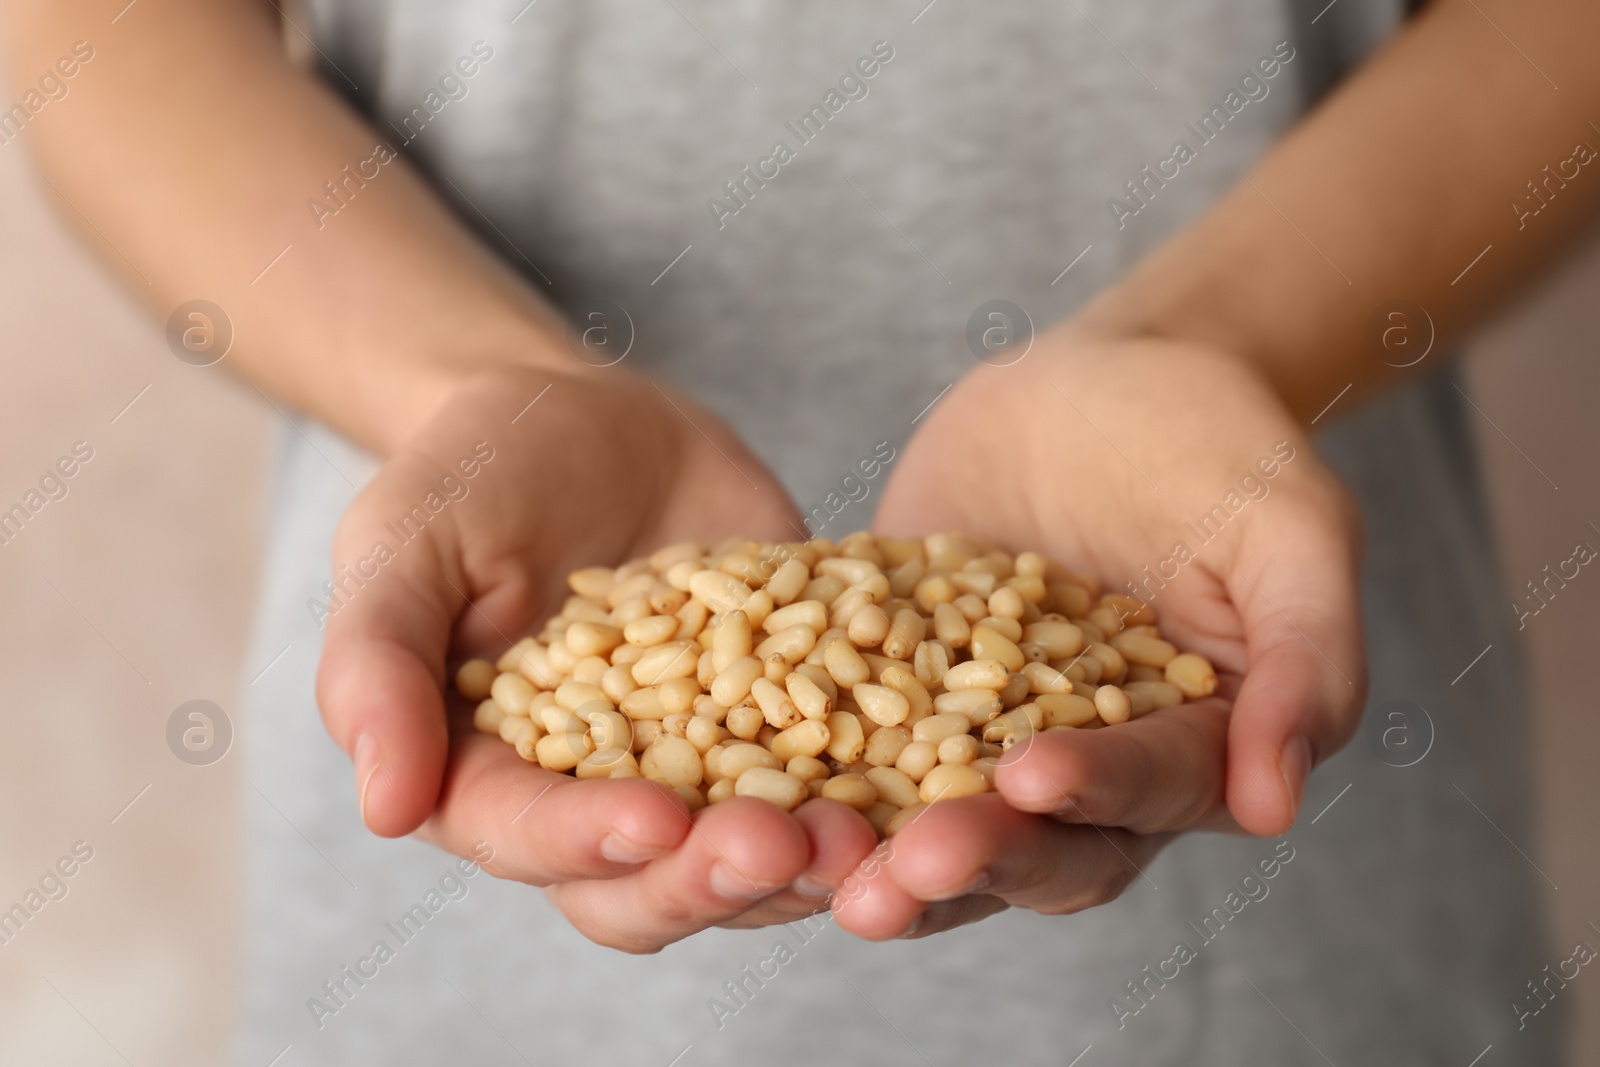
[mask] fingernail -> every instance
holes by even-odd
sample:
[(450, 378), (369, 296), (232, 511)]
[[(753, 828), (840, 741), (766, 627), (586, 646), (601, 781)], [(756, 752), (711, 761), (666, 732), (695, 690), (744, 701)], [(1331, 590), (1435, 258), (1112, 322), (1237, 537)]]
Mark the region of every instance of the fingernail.
[(919, 913), (901, 933), (897, 935), (898, 939), (905, 939), (912, 938), (920, 929), (923, 925), (925, 913)]
[(1299, 736), (1290, 740), (1284, 747), (1281, 759), (1282, 772), (1288, 791), (1291, 804), (1291, 818), (1298, 812), (1304, 787), (1311, 767), (1312, 757), (1310, 742), (1305, 736)]
[(367, 822), (366, 810), (368, 789), (378, 768), (377, 756), (378, 745), (376, 739), (371, 733), (363, 732), (358, 737), (353, 749), (352, 757), (359, 786), (358, 803), (363, 824)]
[(611, 831), (600, 843), (599, 850), (603, 858), (611, 862), (622, 864), (634, 864), (644, 862), (664, 853), (666, 849), (644, 846), (634, 841), (618, 831)]
[(825, 897), (833, 892), (833, 888), (807, 872), (803, 872), (792, 881), (791, 888), (796, 892), (807, 897)]
[(962, 891), (961, 896), (973, 895), (981, 892), (988, 887), (991, 881), (990, 874), (986, 871), (982, 872)]
[(1082, 810), (1078, 803), (1071, 797), (1065, 797), (1065, 803), (1052, 813), (1054, 817), (1061, 818), (1066, 818), (1076, 816), (1082, 816)]
[(752, 900), (769, 895), (781, 887), (773, 885), (759, 885), (726, 862), (718, 862), (711, 870), (708, 877), (711, 888), (719, 896), (734, 900)]

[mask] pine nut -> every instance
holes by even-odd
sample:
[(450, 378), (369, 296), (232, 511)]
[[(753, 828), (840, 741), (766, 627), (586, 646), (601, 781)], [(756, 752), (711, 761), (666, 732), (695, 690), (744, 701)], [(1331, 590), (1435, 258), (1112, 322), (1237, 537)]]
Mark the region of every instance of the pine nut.
[(997, 580), (994, 574), (981, 570), (968, 570), (964, 570), (951, 575), (951, 581), (962, 594), (970, 594), (986, 600), (996, 587)]
[(912, 729), (914, 740), (925, 741), (937, 745), (947, 738), (968, 733), (972, 727), (972, 722), (966, 715), (955, 712), (939, 712), (915, 724)]
[(530, 734), (536, 738), (544, 732), (532, 721), (521, 717), (503, 715), (496, 730), (501, 740), (514, 745), (518, 738), (526, 734)]
[(682, 677), (663, 682), (657, 689), (661, 704), (668, 716), (692, 712), (695, 698), (702, 694), (702, 689), (696, 678)]
[(498, 676), (491, 685), (490, 696), (506, 714), (526, 716), (529, 704), (536, 693), (534, 686), (523, 675), (506, 673)]
[(824, 720), (832, 709), (832, 702), (828, 695), (808, 676), (797, 671), (787, 677), (785, 684), (788, 695), (803, 717), (813, 720)]
[(848, 689), (865, 682), (870, 676), (870, 671), (861, 656), (844, 636), (830, 642), (824, 650), (823, 665), (838, 686)]
[(719, 571), (706, 570), (693, 573), (689, 579), (690, 591), (693, 596), (706, 604), (711, 611), (719, 614), (745, 608), (752, 595), (752, 590), (745, 582)]
[(855, 714), (844, 711), (834, 711), (826, 717), (825, 723), (829, 731), (829, 740), (826, 750), (829, 756), (842, 763), (850, 764), (860, 760), (865, 749), (866, 738), (860, 721)]
[(963, 594), (950, 603), (957, 610), (970, 625), (975, 624), (990, 615), (985, 598), (972, 594)]
[(767, 590), (763, 589), (752, 594), (745, 604), (744, 609), (751, 622), (752, 626), (758, 628), (764, 625), (766, 619), (776, 606)]
[(911, 731), (903, 726), (886, 726), (877, 730), (868, 738), (866, 748), (862, 757), (863, 761), (874, 766), (889, 766), (894, 765), (905, 747), (911, 743), (912, 739)]
[(456, 672), (455, 679), (457, 691), (464, 697), (472, 701), (481, 701), (489, 696), (498, 672), (494, 664), (484, 659), (471, 659), (461, 665)]
[(903, 665), (896, 663), (883, 669), (879, 678), (879, 683), (892, 689), (907, 699), (910, 710), (904, 722), (912, 724), (920, 720), (932, 712), (932, 698), (927, 689), (910, 669)]
[(1021, 619), (1026, 609), (1026, 601), (1020, 592), (1014, 588), (1006, 586), (995, 590), (988, 599), (988, 610), (990, 614), (1016, 619)]
[(1165, 681), (1131, 681), (1123, 685), (1133, 703), (1133, 715), (1136, 717), (1149, 711), (1173, 707), (1183, 702), (1185, 696), (1177, 685)]
[(541, 709), (538, 721), (545, 731), (552, 734), (559, 733), (581, 733), (587, 730), (587, 723), (570, 709), (553, 704)]
[(895, 768), (901, 771), (914, 782), (920, 782), (939, 761), (938, 750), (934, 743), (927, 740), (917, 739), (906, 745), (900, 752), (894, 763)]
[(536, 741), (535, 751), (539, 764), (549, 770), (561, 772), (573, 770), (590, 752), (590, 741), (586, 734), (579, 732), (549, 733)]
[(619, 712), (606, 708), (591, 712), (587, 720), (591, 742), (596, 752), (612, 749), (630, 750), (633, 736), (631, 720)]
[(784, 763), (777, 756), (760, 745), (745, 742), (732, 744), (722, 748), (716, 762), (719, 775), (726, 778), (737, 778), (750, 769), (756, 767), (764, 767), (774, 769), (783, 769)]
[(905, 696), (888, 687), (865, 683), (853, 686), (852, 695), (865, 716), (879, 725), (886, 727), (895, 726), (904, 721), (910, 712), (910, 704)]
[(1082, 631), (1068, 622), (1047, 621), (1033, 623), (1023, 628), (1023, 640), (1043, 647), (1050, 659), (1070, 658), (1079, 654), (1084, 648), (1084, 639)]
[(717, 675), (710, 689), (710, 694), (715, 702), (730, 708), (736, 706), (748, 696), (755, 680), (763, 676), (763, 666), (760, 660), (750, 656), (745, 656), (735, 661)]
[(755, 767), (740, 775), (735, 781), (735, 794), (741, 796), (752, 796), (761, 798), (787, 811), (792, 811), (809, 798), (810, 794), (805, 783), (782, 771), (764, 767)]
[(1062, 726), (1069, 727), (1081, 727), (1097, 717), (1097, 705), (1090, 699), (1082, 695), (1075, 694), (1041, 694), (1035, 697), (1034, 702), (1042, 711), (1046, 728)]
[(609, 699), (599, 687), (569, 680), (555, 690), (555, 700), (556, 704), (569, 710), (576, 711), (585, 705), (597, 702), (609, 708), (613, 705)]
[(869, 648), (876, 647), (883, 643), (890, 631), (891, 622), (889, 617), (880, 606), (870, 604), (862, 607), (852, 615), (847, 625), (847, 635), (854, 644), (861, 648)]
[(858, 811), (866, 812), (879, 802), (876, 788), (864, 776), (848, 774), (830, 778), (822, 783), (821, 795), (825, 798), (838, 801)]
[(674, 678), (691, 676), (697, 671), (699, 648), (688, 641), (675, 641), (650, 648), (631, 668), (634, 680), (642, 686), (656, 685)]
[(947, 692), (934, 697), (934, 708), (936, 712), (956, 712), (965, 715), (973, 726), (980, 725), (991, 720), (1003, 711), (1000, 699), (991, 691), (983, 689), (972, 689)]
[(974, 660), (993, 660), (999, 662), (1009, 671), (1019, 671), (1027, 661), (1018, 646), (1010, 639), (989, 626), (980, 624), (972, 629), (970, 647)]
[(948, 691), (983, 689), (994, 691), (1004, 688), (1010, 682), (1010, 673), (1003, 664), (995, 660), (972, 660), (952, 667), (944, 674), (943, 684)]
[(921, 799), (918, 790), (918, 784), (903, 772), (893, 767), (872, 767), (865, 772), (865, 777), (876, 789), (880, 798), (898, 807), (903, 808), (919, 803)]
[(1024, 664), (1020, 673), (1028, 680), (1029, 692), (1034, 694), (1057, 693), (1069, 693), (1073, 691), (1073, 684), (1067, 676), (1044, 663), (1035, 663)]
[(633, 726), (633, 742), (629, 749), (635, 754), (640, 754), (661, 735), (665, 732), (660, 720), (644, 719), (635, 719)]
[(934, 610), (934, 632), (937, 638), (952, 648), (958, 649), (967, 647), (971, 637), (970, 623), (952, 604), (937, 604)]
[(751, 695), (760, 709), (767, 723), (780, 730), (784, 730), (801, 721), (802, 717), (798, 708), (783, 689), (763, 677), (755, 680), (751, 689)]
[(481, 700), (475, 709), (474, 714), (474, 728), (480, 732), (492, 734), (498, 734), (500, 725), (504, 719), (509, 718), (499, 704), (491, 699)]
[(657, 645), (672, 639), (676, 635), (680, 625), (679, 620), (670, 614), (648, 616), (628, 623), (621, 629), (626, 642), (647, 647)]
[(780, 731), (774, 739), (770, 750), (772, 755), (786, 764), (797, 756), (815, 757), (825, 751), (831, 739), (828, 728), (822, 720), (802, 719), (795, 724)]
[(661, 779), (671, 786), (698, 786), (703, 779), (703, 764), (700, 753), (687, 740), (664, 734), (648, 747), (639, 759), (640, 769), (644, 777)]
[(703, 756), (719, 742), (726, 731), (713, 719), (700, 715), (695, 715), (690, 720), (685, 730), (684, 736)]
[(1177, 654), (1177, 649), (1167, 641), (1138, 632), (1126, 631), (1112, 637), (1109, 644), (1119, 652), (1128, 663), (1163, 669)]
[(1192, 653), (1184, 653), (1173, 657), (1165, 666), (1165, 679), (1177, 686), (1187, 699), (1200, 699), (1216, 692), (1218, 681), (1214, 668), (1205, 657)]
[(828, 607), (818, 600), (806, 600), (793, 603), (776, 609), (763, 622), (763, 629), (770, 634), (775, 634), (781, 630), (795, 626), (803, 626), (813, 631), (813, 639), (828, 629)]
[(778, 567), (764, 587), (777, 605), (787, 605), (792, 602), (811, 579), (809, 568), (800, 559), (789, 559)]
[(1095, 642), (1088, 645), (1088, 654), (1099, 661), (1101, 666), (1101, 682), (1116, 684), (1125, 678), (1127, 667), (1126, 661), (1116, 649), (1107, 643)]
[(990, 784), (982, 773), (965, 764), (941, 764), (930, 770), (919, 785), (919, 800), (929, 803), (987, 792)]
[(798, 624), (778, 630), (760, 644), (755, 650), (755, 655), (764, 661), (775, 655), (779, 656), (788, 664), (796, 664), (803, 660), (815, 646), (818, 632), (808, 624)]
[(619, 704), (621, 710), (635, 720), (661, 720), (669, 713), (661, 700), (659, 687), (652, 686), (637, 689), (623, 697)]
[(954, 659), (951, 648), (941, 641), (930, 642), (925, 640), (918, 644), (913, 661), (917, 679), (930, 689), (942, 686), (944, 677)]
[(752, 705), (741, 705), (730, 710), (725, 721), (725, 726), (733, 735), (746, 741), (753, 741), (757, 737), (762, 726), (767, 724), (760, 709)]
[(910, 659), (928, 633), (928, 621), (918, 614), (916, 608), (898, 608), (890, 622), (890, 632), (883, 634), (883, 653), (891, 659)]
[(708, 804), (715, 804), (735, 796), (735, 780), (731, 778), (725, 778), (711, 785), (706, 791), (706, 800)]
[(937, 753), (939, 762), (945, 764), (970, 764), (978, 757), (979, 741), (968, 733), (947, 738), (938, 745)]
[(1129, 721), (1132, 713), (1132, 703), (1128, 694), (1115, 685), (1104, 685), (1095, 690), (1093, 701), (1100, 719), (1109, 725), (1115, 725)]
[(564, 637), (565, 644), (574, 654), (580, 657), (597, 655), (607, 655), (624, 641), (623, 632), (620, 628), (603, 623), (579, 621), (572, 624), (567, 630)]
[(794, 755), (786, 764), (784, 768), (787, 773), (808, 784), (828, 779), (832, 773), (828, 765), (813, 756), (803, 755)]

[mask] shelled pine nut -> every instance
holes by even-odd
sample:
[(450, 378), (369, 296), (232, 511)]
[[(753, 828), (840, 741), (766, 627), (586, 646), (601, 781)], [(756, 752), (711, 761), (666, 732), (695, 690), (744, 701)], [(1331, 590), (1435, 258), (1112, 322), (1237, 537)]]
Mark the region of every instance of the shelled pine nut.
[(1204, 656), (1181, 650), (1161, 635), (1152, 604), (1101, 590), (1097, 582), (1032, 551), (1013, 556), (954, 533), (898, 540), (858, 532), (835, 542), (677, 544), (619, 566), (574, 570), (561, 611), (494, 660), (469, 659), (454, 672), (455, 688), (472, 704), (474, 729), (499, 736), (523, 758), (578, 778), (646, 777), (676, 790), (692, 810), (736, 796), (757, 796), (790, 811), (815, 796), (841, 802), (863, 813), (881, 837), (896, 832), (930, 804), (991, 789), (999, 754), (1034, 732), (1113, 726), (1217, 692), (1217, 673)]

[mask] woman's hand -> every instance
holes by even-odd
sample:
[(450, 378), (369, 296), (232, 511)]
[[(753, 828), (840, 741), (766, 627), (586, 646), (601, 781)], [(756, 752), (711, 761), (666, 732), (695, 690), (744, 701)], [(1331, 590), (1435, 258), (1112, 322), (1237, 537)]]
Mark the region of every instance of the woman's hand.
[(1105, 591), (1123, 593), (1131, 579), (1174, 644), (1209, 656), (1222, 678), (1218, 696), (1154, 713), (1108, 730), (1046, 731), (1008, 752), (996, 773), (997, 794), (932, 804), (859, 870), (833, 904), (842, 926), (870, 939), (936, 932), (1014, 905), (1049, 913), (1070, 912), (1114, 899), (1175, 832), (1205, 828), (1279, 834), (1293, 822), (1308, 771), (1348, 741), (1358, 723), (1366, 686), (1357, 602), (1358, 524), (1354, 507), (1265, 382), (1242, 362), (1199, 346), (1168, 341), (1096, 339), (1059, 330), (1013, 367), (979, 367), (933, 412), (898, 462), (877, 519), (884, 534), (966, 531), (1016, 551), (1034, 547), (1083, 572), (1108, 579)]
[(363, 820), (377, 833), (391, 837), (415, 831), (458, 855), (474, 856), (481, 841), (494, 849), (490, 873), (542, 886), (580, 931), (601, 944), (648, 952), (712, 924), (774, 921), (811, 913), (819, 904), (785, 888), (807, 872), (818, 894), (839, 883), (874, 844), (869, 827), (844, 806), (818, 799), (791, 815), (761, 801), (740, 797), (693, 815), (672, 790), (642, 779), (580, 782), (521, 760), (510, 746), (446, 715), (446, 661), (475, 654), (493, 657), (561, 606), (567, 572), (582, 565), (615, 563), (670, 542), (740, 536), (793, 539), (799, 521), (780, 485), (717, 419), (681, 396), (614, 369), (565, 375), (525, 370), (493, 371), (460, 385), (425, 426), (386, 463), (345, 514), (335, 539), (333, 574), (341, 592), (328, 621), (316, 689), (326, 726), (354, 762)]

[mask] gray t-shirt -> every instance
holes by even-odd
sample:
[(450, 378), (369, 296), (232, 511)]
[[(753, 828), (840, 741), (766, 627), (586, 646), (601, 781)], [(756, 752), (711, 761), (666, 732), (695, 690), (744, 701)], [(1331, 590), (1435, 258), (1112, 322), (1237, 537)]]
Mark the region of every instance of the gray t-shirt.
[[(1014, 912), (929, 940), (866, 945), (823, 921), (756, 932), (711, 931), (644, 958), (591, 946), (532, 888), (458, 873), (451, 858), (417, 842), (376, 840), (360, 828), (347, 760), (322, 733), (311, 689), (320, 635), (306, 606), (326, 577), (332, 528), (372, 462), (316, 426), (284, 435), (256, 651), (261, 662), (290, 649), (247, 697), (248, 926), (240, 1064), (483, 1063), (799, 1064), (820, 1062), (1082, 1064), (1466, 1064), (1492, 1043), (1491, 1062), (1556, 1063), (1562, 1002), (1519, 1026), (1514, 1008), (1547, 961), (1536, 910), (1538, 875), (1510, 843), (1529, 841), (1515, 646), (1492, 591), (1493, 557), (1453, 388), (1440, 374), (1359, 411), (1323, 435), (1324, 452), (1366, 507), (1369, 547), (1364, 583), (1375, 704), (1392, 746), (1357, 741), (1312, 778), (1300, 824), (1280, 842), (1196, 834), (1177, 841), (1116, 904), (1064, 919)], [(418, 162), (506, 260), (578, 318), (603, 309), (614, 340), (632, 334), (629, 364), (688, 390), (728, 420), (810, 511), (882, 440), (901, 446), (920, 412), (972, 365), (966, 322), (983, 301), (1012, 300), (1041, 328), (1061, 319), (1215, 199), (1330, 81), (1393, 28), (1390, 5), (1344, 0), (1322, 12), (1269, 0), (1198, 0), (1183, 5), (1022, 3), (730, 5), (321, 0), (312, 26), (327, 76)], [(815, 520), (830, 537), (869, 523), (877, 483), (866, 500)], [(1492, 643), (1459, 685), (1451, 679)]]

